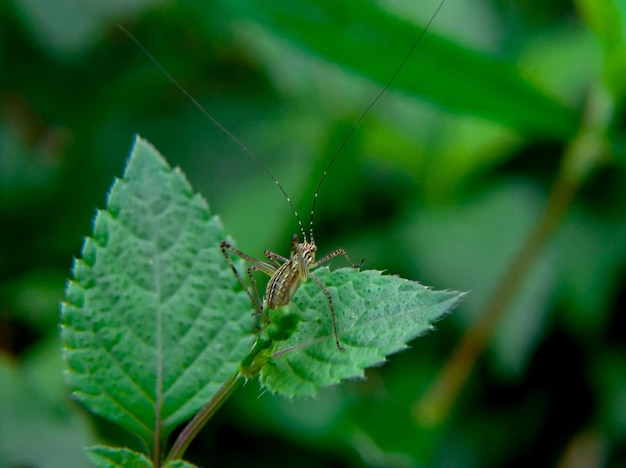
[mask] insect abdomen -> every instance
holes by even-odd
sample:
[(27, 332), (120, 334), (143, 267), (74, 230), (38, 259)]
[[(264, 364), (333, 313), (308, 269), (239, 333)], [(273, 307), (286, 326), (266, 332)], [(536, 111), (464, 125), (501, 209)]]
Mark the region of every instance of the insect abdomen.
[(292, 260), (283, 264), (271, 277), (267, 285), (265, 297), (265, 307), (271, 310), (278, 308), (289, 303), (300, 285), (300, 280), (297, 267)]

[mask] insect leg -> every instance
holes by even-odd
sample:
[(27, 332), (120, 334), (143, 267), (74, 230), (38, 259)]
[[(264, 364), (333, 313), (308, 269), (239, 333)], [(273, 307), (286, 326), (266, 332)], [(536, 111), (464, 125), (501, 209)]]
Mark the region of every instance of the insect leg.
[(273, 261), (278, 265), (285, 263), (289, 261), (290, 260), (280, 255), (268, 250), (264, 250), (264, 255), (269, 259)]
[[(256, 282), (253, 276), (253, 272), (258, 270), (253, 266), (247, 267), (247, 273), (248, 279), (251, 285), (255, 295), (256, 299), (254, 302), (257, 311), (263, 310), (263, 305), (262, 307), (263, 302), (260, 296)], [(263, 313), (261, 313), (262, 318), (267, 321), (267, 316)]]
[[(240, 251), (225, 241), (220, 242), (220, 248), (230, 267), (238, 281), (248, 296), (251, 302), (259, 314), (266, 320), (268, 320), (263, 310), (262, 302), (255, 282), (252, 276), (252, 271), (260, 271), (271, 276), (276, 269), (270, 264), (266, 262), (262, 262)], [(252, 264), (248, 269), (248, 277), (251, 281), (251, 285), (254, 290), (254, 296), (237, 270), (228, 252), (229, 251)]]
[(326, 287), (317, 277), (310, 273), (310, 277), (317, 283), (324, 293), (326, 295), (329, 306), (330, 309), (334, 336), (337, 348), (341, 351), (346, 350), (340, 345), (338, 332), (336, 322), (336, 318), (332, 301), (332, 298), (330, 292)]
[(220, 241), (220, 247), (223, 253), (226, 257), (227, 253), (226, 250), (230, 250), (232, 253), (246, 261), (255, 267), (255, 270), (260, 271), (271, 277), (276, 270), (275, 266), (272, 264), (255, 258), (237, 249), (225, 241)]
[(316, 267), (330, 260), (335, 257), (342, 255), (348, 262), (353, 268), (360, 268), (363, 264), (365, 259), (362, 259), (358, 264), (354, 264), (344, 249), (338, 249), (321, 258), (314, 263), (310, 268)]

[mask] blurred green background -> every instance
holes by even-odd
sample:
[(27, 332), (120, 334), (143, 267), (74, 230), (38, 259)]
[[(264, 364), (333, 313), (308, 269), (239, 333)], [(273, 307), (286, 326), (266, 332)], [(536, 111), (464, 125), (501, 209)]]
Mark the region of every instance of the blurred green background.
[[(354, 259), (366, 258), (366, 268), (382, 269), (442, 289), (470, 291), (466, 301), (432, 332), (359, 382), (348, 382), (323, 392), (316, 399), (290, 401), (264, 393), (251, 381), (232, 398), (189, 449), (189, 459), (202, 466), (316, 466), (437, 467), (536, 466), (626, 466), (626, 272), (626, 185), (623, 105), (626, 85), (626, 6), (623, 1), (447, 0), (401, 75), (349, 140), (323, 184), (316, 213), (316, 239), (321, 254), (343, 246)], [(104, 421), (90, 416), (72, 402), (63, 381), (57, 325), (58, 306), (71, 265), (114, 177), (121, 175), (135, 132), (152, 142), (172, 164), (180, 166), (243, 250), (258, 257), (267, 248), (286, 255), (297, 223), (283, 197), (259, 166), (211, 123), (115, 25), (124, 25), (204, 107), (249, 147), (284, 185), (305, 220), (322, 170), (351, 127), (391, 74), (436, 8), (439, 0), (326, 1), (322, 0), (125, 1), (6, 0), (0, 6), (0, 467), (88, 466), (81, 447), (96, 441), (134, 446), (137, 442)], [(475, 347), (461, 348), (469, 378), (449, 362), (456, 346), (469, 338)], [(511, 300), (493, 307), (494, 293), (506, 291)], [(448, 380), (458, 378), (460, 392), (440, 381), (443, 368)], [(497, 311), (485, 318), (487, 303)]]

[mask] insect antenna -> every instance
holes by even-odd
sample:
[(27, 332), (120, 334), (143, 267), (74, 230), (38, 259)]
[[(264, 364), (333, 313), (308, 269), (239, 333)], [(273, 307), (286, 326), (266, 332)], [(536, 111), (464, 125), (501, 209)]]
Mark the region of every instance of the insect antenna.
[(441, 0), (435, 11), (413, 43), (401, 63), (383, 87), (360, 115), (346, 135), (329, 161), (322, 174), (315, 190), (309, 217), (309, 235), (311, 243), (314, 243), (313, 224), (314, 214), (319, 192), (323, 182), (327, 174), (334, 162), (363, 120), (370, 111), (387, 91), (400, 73), (410, 58), (416, 48), (430, 28), (435, 18), (443, 6), (446, 0)]
[(307, 237), (301, 219), (290, 197), (278, 180), (271, 172), (258, 156), (251, 150), (236, 136), (230, 131), (218, 120), (212, 115), (190, 94), (140, 42), (133, 34), (120, 24), (118, 22), (117, 27), (128, 36), (161, 72), (178, 88), (180, 92), (192, 102), (211, 122), (246, 153), (271, 179), (279, 189), (285, 198), (294, 213), (304, 240), (306, 243)]

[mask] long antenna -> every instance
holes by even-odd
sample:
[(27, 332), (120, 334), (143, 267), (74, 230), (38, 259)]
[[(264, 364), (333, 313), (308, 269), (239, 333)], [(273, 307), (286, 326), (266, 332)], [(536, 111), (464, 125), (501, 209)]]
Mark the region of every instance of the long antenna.
[(309, 230), (311, 243), (314, 243), (313, 228), (313, 220), (315, 208), (321, 186), (329, 170), (359, 125), (374, 106), (386, 92), (402, 70), (410, 58), (416, 48), (430, 28), (435, 18), (438, 14), (446, 0), (441, 0), (435, 11), (427, 23), (413, 43), (401, 63), (383, 87), (377, 94), (367, 107), (361, 114), (344, 138), (325, 168), (319, 181), (315, 191), (310, 214)]
[[(300, 217), (290, 197), (278, 180), (256, 154), (252, 151), (237, 137), (212, 115), (192, 96), (139, 41), (136, 37), (120, 24), (117, 24), (118, 28), (128, 36), (160, 71), (219, 129), (245, 152), (271, 179), (283, 194), (296, 217), (304, 242), (308, 240)], [(350, 130), (346, 135), (326, 166), (318, 183), (315, 191), (310, 213), (309, 228), (309, 240), (314, 245), (313, 223), (314, 213), (319, 192), (329, 170), (359, 125), (374, 106), (386, 92), (402, 70), (428, 30), (445, 2), (445, 0), (441, 0), (435, 11), (421, 32), (415, 40), (399, 66), (384, 86), (360, 115)]]
[(249, 149), (246, 145), (203, 107), (161, 64), (139, 41), (139, 40), (118, 22), (117, 26), (121, 30), (129, 37), (161, 72), (214, 124), (219, 129), (225, 134), (246, 153), (253, 159), (274, 182), (286, 199), (294, 213), (305, 242), (306, 240), (306, 234), (302, 223), (298, 213), (291, 199), (278, 180), (256, 154)]

